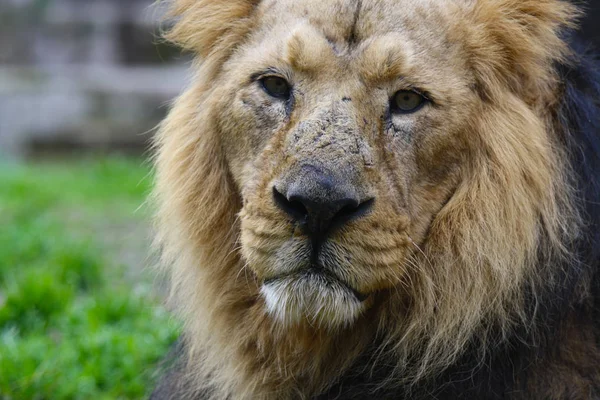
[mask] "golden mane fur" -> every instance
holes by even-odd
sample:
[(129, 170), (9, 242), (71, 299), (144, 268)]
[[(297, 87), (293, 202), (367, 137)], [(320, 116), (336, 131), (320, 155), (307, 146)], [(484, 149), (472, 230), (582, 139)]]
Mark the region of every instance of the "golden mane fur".
[[(273, 40), (279, 33), (269, 18), (270, 9), (294, 10), (295, 5), (275, 6), (276, 2), (253, 0), (173, 0), (172, 15), (176, 21), (166, 38), (197, 55), (192, 84), (175, 102), (156, 139), (156, 190), (158, 241), (171, 282), (172, 304), (183, 320), (190, 394), (203, 392), (215, 399), (252, 399), (309, 397), (329, 388), (378, 337), (381, 344), (373, 356), (392, 357), (397, 363), (387, 383), (410, 384), (441, 372), (459, 357), (474, 339), (482, 353), (517, 326), (528, 329), (532, 320), (524, 311), (536, 297), (535, 287), (552, 285), (555, 271), (540, 267), (540, 254), (545, 259), (569, 257), (565, 244), (577, 235), (578, 224), (560, 130), (551, 112), (557, 101), (557, 80), (553, 65), (565, 57), (568, 50), (559, 33), (571, 25), (578, 12), (564, 0), (471, 0), (402, 2), (409, 18), (422, 18), (452, 51), (438, 69), (434, 54), (429, 60), (435, 73), (450, 83), (434, 97), (457, 93), (462, 104), (450, 103), (443, 120), (455, 121), (451, 142), (433, 141), (428, 160), (454, 153), (450, 174), (429, 172), (445, 181), (416, 187), (425, 216), (405, 218), (385, 207), (390, 197), (383, 197), (370, 219), (350, 234), (364, 241), (360, 248), (351, 247), (355, 258), (391, 264), (372, 249), (389, 241), (405, 245), (401, 253), (391, 255), (398, 268), (382, 271), (368, 288), (375, 293), (355, 321), (327, 326), (327, 322), (286, 325), (269, 313), (260, 294), (262, 279), (259, 258), (249, 247), (278, 245), (268, 236), (287, 229), (259, 194), (276, 174), (266, 167), (248, 171), (248, 165), (268, 165), (267, 160), (276, 160), (283, 139), (239, 145), (253, 155), (257, 164), (237, 163), (231, 139), (224, 139), (224, 131), (247, 131), (249, 126), (230, 126), (228, 104), (232, 102), (231, 87), (243, 80), (234, 76), (250, 62), (238, 55), (248, 53), (253, 44)], [(291, 40), (286, 51), (296, 67), (309, 70), (329, 47), (315, 38), (306, 52), (307, 41)], [(376, 2), (387, 19), (397, 17), (393, 1)], [(299, 35), (320, 35), (318, 21), (311, 19), (311, 27), (299, 27)], [(382, 142), (372, 141), (373, 155), (385, 153)], [(294, 122), (293, 118), (274, 130), (281, 136)], [(390, 160), (376, 166), (393, 170), (387, 176), (398, 177)], [(339, 7), (354, 8), (355, 1), (335, 0)], [(323, 1), (301, 0), (308, 10)], [(333, 68), (332, 61), (322, 60), (317, 68)], [(406, 52), (408, 65), (418, 48)], [(526, 300), (522, 287), (534, 288)], [(454, 84), (454, 72), (465, 78)], [(388, 65), (386, 74), (395, 74), (394, 66)], [(430, 44), (430, 35), (421, 39)]]

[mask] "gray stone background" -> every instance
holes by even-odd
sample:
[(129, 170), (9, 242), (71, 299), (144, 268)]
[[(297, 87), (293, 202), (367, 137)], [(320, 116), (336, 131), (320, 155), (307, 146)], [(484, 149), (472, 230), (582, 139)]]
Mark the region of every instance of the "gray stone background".
[(117, 150), (140, 153), (146, 147), (153, 129), (166, 112), (169, 100), (176, 96), (185, 85), (188, 57), (159, 39), (164, 6), (153, 0), (0, 0), (0, 157), (34, 156), (40, 153), (75, 153), (92, 149), (96, 151)]

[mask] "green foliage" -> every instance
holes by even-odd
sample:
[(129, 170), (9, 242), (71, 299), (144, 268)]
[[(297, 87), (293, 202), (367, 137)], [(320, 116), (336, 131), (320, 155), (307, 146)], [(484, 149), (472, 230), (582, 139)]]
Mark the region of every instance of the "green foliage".
[[(145, 226), (146, 217), (140, 208), (149, 189), (148, 169), (138, 160), (111, 158), (70, 163), (49, 163), (30, 165), (0, 165), (0, 399), (138, 399), (147, 395), (153, 384), (155, 366), (177, 336), (178, 328), (161, 306), (151, 287), (151, 280), (142, 268), (125, 264), (116, 255), (126, 250), (129, 243), (123, 239), (128, 232)], [(148, 258), (144, 251), (124, 258), (137, 260), (141, 265)], [(134, 234), (129, 235), (142, 244), (148, 241), (148, 235)], [(116, 248), (122, 241), (127, 243), (126, 248)]]

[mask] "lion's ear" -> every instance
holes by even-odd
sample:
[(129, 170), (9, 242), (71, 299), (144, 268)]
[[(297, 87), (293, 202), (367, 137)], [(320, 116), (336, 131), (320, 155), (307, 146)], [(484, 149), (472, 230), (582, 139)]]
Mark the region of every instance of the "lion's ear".
[(569, 50), (563, 39), (564, 31), (573, 27), (575, 21), (579, 14), (578, 9), (567, 1), (557, 0), (483, 0), (472, 3), (471, 20), (468, 26), (463, 26), (462, 30), (466, 37), (469, 57), (477, 75), (478, 82), (484, 90), (493, 91), (498, 84), (509, 85), (513, 92), (520, 94), (522, 98), (535, 97), (545, 94), (552, 83), (555, 62), (562, 60)]
[(260, 0), (173, 0), (169, 15), (175, 20), (173, 28), (164, 36), (169, 40), (187, 50), (192, 51), (205, 58), (216, 50), (236, 44), (247, 32), (251, 24), (249, 19)]

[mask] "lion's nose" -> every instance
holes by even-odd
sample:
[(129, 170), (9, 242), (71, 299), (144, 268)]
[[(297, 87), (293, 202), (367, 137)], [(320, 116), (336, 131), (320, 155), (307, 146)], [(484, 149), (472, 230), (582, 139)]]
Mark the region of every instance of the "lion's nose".
[(357, 190), (346, 180), (337, 178), (332, 174), (319, 168), (309, 165), (302, 168), (300, 173), (285, 187), (276, 184), (273, 188), (274, 203), (283, 211), (304, 227), (311, 235), (319, 235), (336, 228), (352, 220), (358, 219), (369, 212), (373, 204), (373, 199), (362, 200), (359, 196)]

